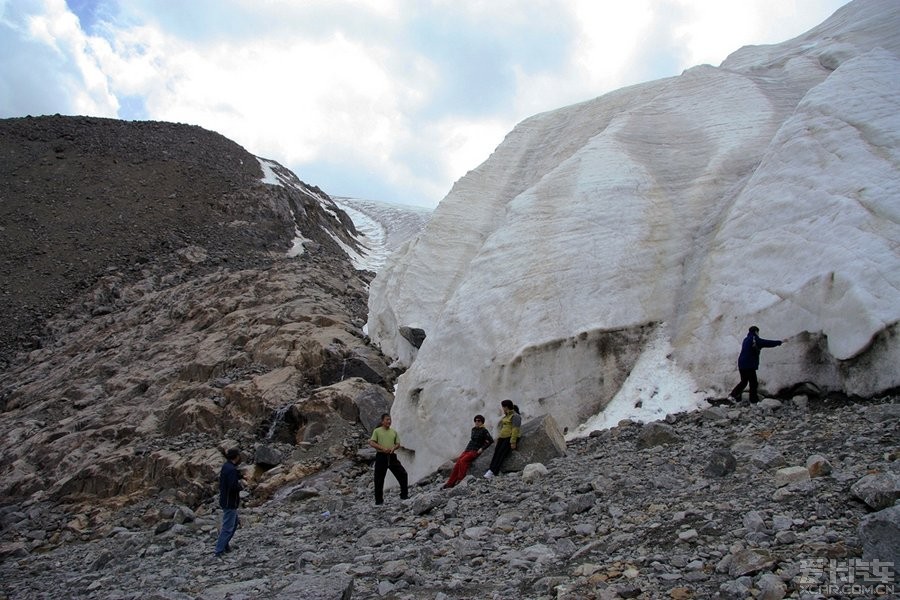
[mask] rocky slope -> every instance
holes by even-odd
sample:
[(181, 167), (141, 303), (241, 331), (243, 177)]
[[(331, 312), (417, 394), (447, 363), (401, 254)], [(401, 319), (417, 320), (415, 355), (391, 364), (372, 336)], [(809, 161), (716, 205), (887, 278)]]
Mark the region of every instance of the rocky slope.
[[(4, 369), (0, 370), (0, 512), (10, 514), (30, 505), (50, 532), (46, 537), (24, 534), (3, 518), (0, 543), (24, 544), (29, 552), (55, 547), (72, 539), (64, 527), (74, 519), (90, 528), (110, 520), (118, 510), (149, 498), (171, 498), (195, 507), (215, 494), (215, 478), (224, 448), (239, 445), (261, 472), (281, 463), (285, 472), (268, 482), (273, 492), (357, 450), (358, 438), (389, 404), (394, 374), (362, 333), (370, 273), (354, 270), (341, 247), (356, 247), (352, 222), (326, 195), (270, 160), (263, 162), (220, 135), (194, 127), (165, 123), (134, 123), (71, 116), (0, 120), (0, 218)], [(289, 258), (288, 253), (302, 239), (302, 254)]]
[[(393, 489), (383, 507), (374, 508), (368, 454), (336, 463), (301, 486), (242, 512), (234, 550), (219, 560), (212, 555), (219, 514), (210, 500), (191, 510), (172, 497), (139, 504), (102, 523), (74, 514), (57, 528), (43, 520), (39, 502), (2, 515), (5, 526), (33, 539), (64, 532), (73, 543), (44, 553), (26, 554), (26, 544), (5, 547), (6, 557), (0, 565), (0, 597), (23, 599), (54, 597), (63, 585), (68, 597), (162, 600), (264, 598), (421, 600), (534, 600), (730, 598), (743, 599), (895, 597), (896, 579), (878, 580), (857, 571), (855, 588), (843, 581), (851, 560), (865, 557), (877, 540), (867, 523), (893, 510), (894, 530), (886, 542), (896, 555), (898, 537), (895, 501), (900, 495), (897, 442), (899, 407), (896, 397), (864, 402), (814, 402), (800, 396), (783, 403), (771, 399), (753, 406), (715, 407), (644, 425), (629, 422), (569, 443), (568, 454), (533, 472), (506, 474), (490, 481), (472, 475), (453, 490), (441, 490), (442, 477), (424, 479), (402, 503)], [(249, 498), (255, 498), (259, 484), (252, 484)]]

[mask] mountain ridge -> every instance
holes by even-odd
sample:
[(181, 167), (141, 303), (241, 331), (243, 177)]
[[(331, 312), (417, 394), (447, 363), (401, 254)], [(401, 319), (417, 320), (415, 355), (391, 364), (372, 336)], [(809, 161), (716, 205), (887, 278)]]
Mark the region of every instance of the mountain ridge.
[[(183, 266), (201, 273), (221, 265), (235, 268), (264, 265), (273, 255), (288, 251), (295, 227), (335, 256), (343, 254), (331, 238), (323, 233), (320, 224), (356, 233), (346, 215), (339, 227), (329, 225), (330, 218), (299, 194), (280, 203), (263, 198), (287, 193), (263, 184), (259, 160), (237, 144), (216, 133), (194, 126), (160, 122), (130, 122), (92, 117), (47, 116), (0, 120), (0, 272), (6, 292), (0, 300), (0, 316), (5, 324), (0, 334), (0, 361), (10, 362), (16, 351), (40, 346), (43, 322), (89, 288), (112, 268), (139, 278), (145, 269), (161, 272)], [(192, 245), (204, 247), (208, 259), (187, 264), (176, 252)], [(289, 214), (292, 206), (300, 216), (304, 205), (311, 210), (306, 218)], [(313, 194), (322, 194), (318, 188), (305, 186)], [(351, 246), (356, 243), (346, 234), (341, 234)]]

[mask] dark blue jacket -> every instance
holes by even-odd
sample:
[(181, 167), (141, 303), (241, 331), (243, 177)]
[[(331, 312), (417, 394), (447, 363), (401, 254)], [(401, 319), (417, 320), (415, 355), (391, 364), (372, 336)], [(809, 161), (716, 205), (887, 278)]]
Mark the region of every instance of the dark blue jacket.
[(220, 507), (223, 509), (238, 509), (240, 500), (239, 493), (242, 489), (240, 481), (241, 476), (235, 464), (230, 461), (226, 461), (221, 468), (219, 479), (220, 497)]
[(749, 333), (743, 341), (741, 350), (738, 361), (738, 367), (742, 370), (757, 370), (759, 365), (759, 356), (761, 348), (781, 346), (782, 341), (778, 340), (769, 340), (761, 338), (754, 333)]

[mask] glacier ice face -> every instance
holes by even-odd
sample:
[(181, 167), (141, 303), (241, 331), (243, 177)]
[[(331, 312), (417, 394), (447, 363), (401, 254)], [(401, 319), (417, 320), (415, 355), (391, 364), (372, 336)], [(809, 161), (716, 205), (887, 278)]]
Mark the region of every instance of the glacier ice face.
[[(897, 342), (870, 353), (862, 363), (863, 369), (856, 368), (853, 359), (870, 349), (878, 336), (893, 336), (900, 311), (900, 265), (898, 258), (900, 230), (900, 62), (895, 54), (876, 49), (843, 63), (826, 81), (811, 89), (772, 139), (753, 175), (724, 218), (702, 271), (708, 273), (709, 287), (695, 294), (688, 312), (703, 330), (698, 337), (712, 341), (712, 350), (726, 351), (722, 344), (728, 332), (721, 327), (740, 318), (742, 322), (759, 321), (781, 338), (803, 337), (789, 355), (765, 368), (770, 387), (777, 388), (806, 378), (862, 395), (897, 386)], [(823, 369), (821, 362), (800, 360), (809, 335), (823, 336), (831, 369)], [(708, 360), (713, 353), (702, 355), (693, 348), (694, 370), (708, 371), (715, 368)]]
[[(495, 421), (500, 399), (514, 398), (526, 417), (550, 412), (561, 426), (574, 430), (605, 409), (615, 413), (642, 393), (664, 387), (667, 378), (694, 382), (670, 398), (670, 413), (697, 405), (699, 392), (723, 393), (736, 383), (736, 354), (748, 325), (759, 324), (762, 337), (786, 340), (784, 346), (764, 352), (761, 380), (772, 391), (805, 381), (853, 393), (869, 393), (900, 385), (898, 329), (900, 306), (900, 4), (886, 0), (857, 0), (805, 35), (779, 45), (742, 48), (718, 67), (699, 66), (675, 77), (619, 90), (591, 101), (534, 116), (517, 126), (484, 163), (457, 182), (436, 210), (424, 231), (391, 257), (371, 285), (369, 332), (385, 352), (410, 368), (400, 379), (392, 414), (410, 452), (406, 460), (414, 480), (430, 472), (464, 445), (471, 416), (480, 411)], [(400, 326), (421, 327), (429, 337), (418, 351), (397, 334)]]

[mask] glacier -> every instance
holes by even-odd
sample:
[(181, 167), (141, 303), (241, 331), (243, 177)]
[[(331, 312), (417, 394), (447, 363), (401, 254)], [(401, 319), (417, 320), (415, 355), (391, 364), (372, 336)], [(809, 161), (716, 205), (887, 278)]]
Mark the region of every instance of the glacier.
[[(823, 389), (868, 396), (900, 385), (898, 330), (900, 302), (900, 4), (892, 0), (854, 0), (811, 31), (778, 45), (742, 47), (717, 67), (702, 64), (673, 77), (624, 88), (589, 101), (533, 116), (516, 126), (486, 161), (456, 182), (422, 231), (389, 256), (371, 284), (367, 330), (382, 351), (408, 370), (399, 378), (391, 415), (406, 447), (404, 460), (413, 482), (432, 472), (464, 446), (472, 414), (485, 413), (491, 426), (503, 398), (515, 400), (526, 419), (548, 413), (572, 435), (582, 435), (620, 415), (649, 419), (705, 405), (705, 398), (722, 395), (737, 382), (736, 357), (748, 326), (759, 325), (763, 337), (784, 340), (785, 344), (762, 354), (760, 386), (772, 394), (808, 381)], [(401, 326), (422, 328), (428, 336), (418, 350), (398, 334)]]
[(348, 197), (333, 196), (331, 200), (351, 218), (358, 233), (356, 237), (360, 251), (344, 248), (356, 269), (377, 272), (382, 269), (389, 255), (399, 249), (411, 238), (421, 232), (431, 215), (431, 208)]

